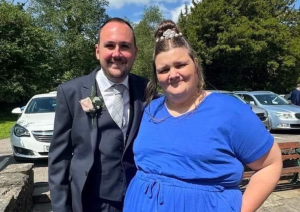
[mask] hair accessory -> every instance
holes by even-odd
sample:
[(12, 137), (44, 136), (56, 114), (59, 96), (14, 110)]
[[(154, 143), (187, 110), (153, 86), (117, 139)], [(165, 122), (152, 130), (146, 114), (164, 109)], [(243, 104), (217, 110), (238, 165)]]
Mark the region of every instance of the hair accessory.
[(164, 40), (171, 39), (175, 37), (179, 37), (182, 36), (182, 33), (177, 33), (174, 31), (170, 29), (169, 29), (165, 31), (161, 37), (156, 39), (156, 43), (157, 42), (161, 40)]

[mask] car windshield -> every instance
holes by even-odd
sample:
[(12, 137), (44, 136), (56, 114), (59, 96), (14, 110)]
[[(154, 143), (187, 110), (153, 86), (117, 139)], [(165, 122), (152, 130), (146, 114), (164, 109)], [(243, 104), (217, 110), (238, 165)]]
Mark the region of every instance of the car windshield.
[(27, 108), (26, 109), (25, 113), (27, 114), (40, 113), (47, 113), (51, 112), (53, 113), (55, 112), (56, 102), (56, 98), (54, 97), (42, 97), (40, 98), (36, 98), (32, 99)]
[(283, 98), (276, 94), (261, 94), (257, 95), (254, 95), (259, 102), (263, 105), (289, 105), (289, 102)]

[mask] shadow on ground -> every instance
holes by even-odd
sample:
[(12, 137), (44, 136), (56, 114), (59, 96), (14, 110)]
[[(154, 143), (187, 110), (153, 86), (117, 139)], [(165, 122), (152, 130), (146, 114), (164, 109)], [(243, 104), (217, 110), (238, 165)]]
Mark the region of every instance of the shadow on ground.
[(300, 135), (300, 130), (272, 130), (271, 133), (274, 134), (279, 134), (277, 135), (281, 134), (285, 134), (296, 135)]
[(13, 160), (13, 158), (11, 154), (7, 155), (1, 155), (0, 158), (0, 163), (2, 163), (0, 168), (0, 172), (1, 171), (7, 167), (9, 165), (13, 163), (14, 163)]
[(52, 208), (50, 203), (43, 203), (45, 204), (41, 203), (43, 204), (35, 204), (33, 208), (32, 212), (53, 212)]
[(48, 167), (48, 159), (23, 159), (19, 161), (20, 160), (16, 161), (12, 156), (12, 160), (13, 160), (15, 164), (20, 163), (34, 163), (34, 168), (37, 167)]
[(13, 155), (9, 154), (7, 155), (1, 155), (0, 158), (0, 162), (4, 160), (5, 158), (9, 158)]
[(274, 191), (274, 192), (283, 191), (290, 190), (299, 189), (300, 187), (300, 182), (296, 183), (285, 183), (277, 185)]
[[(274, 192), (285, 191), (291, 190), (298, 189), (300, 188), (300, 179), (298, 179), (298, 181), (294, 183), (291, 183), (290, 181), (292, 178), (292, 176), (282, 176), (279, 182), (274, 190)], [(249, 183), (249, 180), (243, 180), (240, 184), (240, 188), (242, 192), (244, 192), (246, 188), (248, 183)]]
[(33, 161), (34, 165), (34, 167), (48, 167), (48, 159), (40, 159), (36, 161)]

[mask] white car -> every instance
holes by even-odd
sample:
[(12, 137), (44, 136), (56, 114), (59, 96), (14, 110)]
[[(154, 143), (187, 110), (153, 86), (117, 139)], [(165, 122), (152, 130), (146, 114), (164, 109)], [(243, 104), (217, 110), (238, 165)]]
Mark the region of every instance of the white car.
[(15, 108), (12, 112), (13, 114), (17, 114), (20, 116), (16, 123), (12, 128), (10, 134), (10, 138), (14, 156), (17, 161), (21, 161), (25, 159), (33, 159), (48, 158), (49, 147), (53, 133), (54, 120), (56, 103), (56, 92), (51, 92), (46, 94), (39, 94), (32, 97), (21, 112), (21, 108)]

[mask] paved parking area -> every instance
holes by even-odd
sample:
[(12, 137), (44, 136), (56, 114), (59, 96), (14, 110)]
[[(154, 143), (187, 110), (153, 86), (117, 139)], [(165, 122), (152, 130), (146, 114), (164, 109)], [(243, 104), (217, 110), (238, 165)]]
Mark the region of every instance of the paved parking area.
[(275, 131), (271, 132), (274, 137), (276, 142), (287, 142), (296, 141), (300, 142), (300, 130), (287, 130), (285, 131)]
[(11, 158), (12, 152), (11, 145), (9, 139), (2, 139), (4, 140), (0, 140), (0, 148), (1, 146), (0, 151), (0, 171), (5, 167), (6, 167), (9, 162)]
[[(12, 151), (10, 141), (9, 139), (3, 139), (1, 140), (0, 141), (0, 171), (2, 170), (9, 165), (17, 163), (14, 159), (12, 153)], [(34, 181), (35, 183), (40, 182), (48, 182), (48, 173), (47, 160), (43, 159), (45, 160), (42, 160), (34, 161), (34, 169), (33, 167), (34, 173)]]
[[(281, 191), (276, 191), (272, 193), (272, 194), (264, 204), (257, 212), (293, 212), (300, 211), (298, 208), (298, 204), (300, 201), (300, 191), (299, 187), (285, 188)], [(16, 163), (12, 155), (12, 151), (9, 139), (0, 140), (0, 171), (10, 164)], [(34, 180), (35, 184), (40, 183), (47, 183), (47, 177), (48, 173), (47, 160), (43, 160), (39, 161), (35, 161), (34, 164)], [(300, 130), (296, 131), (276, 131), (272, 132), (276, 142), (285, 142), (296, 141), (300, 142)], [(45, 204), (35, 204), (32, 212), (52, 212), (50, 202)]]
[[(2, 139), (4, 140), (0, 140), (0, 171), (8, 165), (16, 162), (13, 157), (12, 155), (12, 151), (9, 139)], [(274, 137), (276, 142), (285, 142), (296, 141), (300, 142), (300, 130), (295, 131), (295, 130), (291, 131), (275, 131), (271, 133)], [(35, 162), (34, 173), (35, 171), (35, 182), (47, 182), (48, 169), (47, 164), (47, 160), (41, 160)]]

